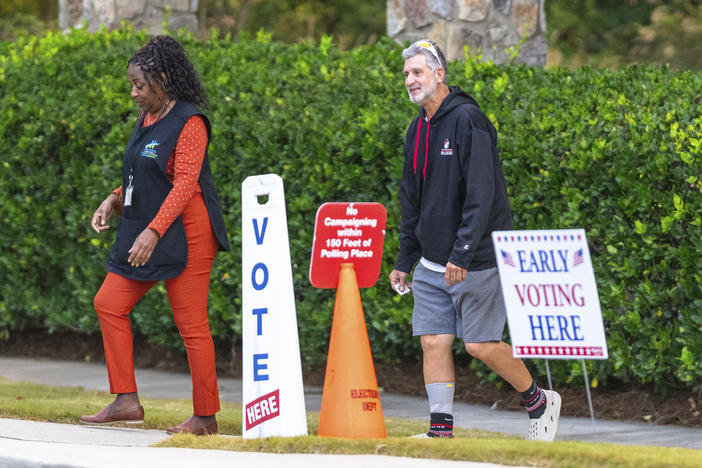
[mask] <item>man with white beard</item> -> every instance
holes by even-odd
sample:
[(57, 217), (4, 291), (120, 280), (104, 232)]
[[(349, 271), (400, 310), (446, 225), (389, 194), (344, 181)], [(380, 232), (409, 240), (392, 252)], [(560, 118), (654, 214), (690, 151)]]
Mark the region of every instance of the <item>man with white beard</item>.
[[(513, 229), (507, 190), (497, 149), (497, 132), (474, 99), (459, 88), (446, 86), (446, 62), (443, 54), (434, 41), (422, 40), (403, 50), (405, 84), (410, 101), (420, 106), (419, 113), (407, 130), (404, 151), (405, 158), (401, 184), (402, 219), (399, 251), (395, 267), (389, 277), (392, 289), (404, 293), (411, 283), (414, 292), (413, 335), (419, 336), (423, 352), (423, 372), (430, 408), (430, 430), (416, 437), (453, 437), (453, 400), (455, 381), (452, 345), (456, 336), (462, 339), (468, 354), (482, 361), (520, 392), (529, 416), (528, 440), (553, 441), (556, 435), (561, 405), (560, 394), (537, 386), (522, 361), (513, 357), (511, 346), (502, 341), (506, 315), (491, 238), (492, 231)], [(408, 275), (414, 266), (412, 282), (408, 282)]]

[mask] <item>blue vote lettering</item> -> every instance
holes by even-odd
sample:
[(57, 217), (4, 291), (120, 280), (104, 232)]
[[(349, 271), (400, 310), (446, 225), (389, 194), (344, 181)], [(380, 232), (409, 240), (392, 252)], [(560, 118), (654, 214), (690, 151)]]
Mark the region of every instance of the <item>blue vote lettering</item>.
[(253, 221), (254, 232), (257, 244), (260, 245), (262, 244), (265, 236), (268, 221), (268, 217), (265, 217), (263, 221), (262, 227), (259, 232), (258, 221), (255, 217), (252, 221)]
[(268, 369), (268, 364), (260, 362), (268, 359), (268, 353), (263, 353), (261, 354), (253, 354), (253, 363), (254, 381), (265, 381), (269, 380), (268, 374), (263, 374), (259, 372)]
[(564, 340), (571, 341), (584, 341), (581, 328), (581, 316), (575, 315), (568, 317), (560, 315), (528, 315), (532, 336), (532, 340), (549, 341), (560, 341)]
[[(268, 270), (265, 264), (258, 262), (253, 268), (251, 276), (251, 280), (253, 287), (257, 290), (262, 290), (267, 285), (268, 279)], [(256, 274), (259, 269), (263, 272), (263, 279), (261, 283), (256, 282)]]
[(262, 335), (262, 315), (269, 313), (267, 308), (257, 308), (252, 310), (252, 313), (257, 316), (257, 335), (260, 336)]
[(532, 251), (518, 250), (517, 253), (521, 272), (524, 273), (539, 272), (537, 273), (550, 272), (554, 273), (563, 272), (568, 272), (567, 260), (568, 256), (568, 250), (542, 250)]
[[(253, 354), (253, 380), (256, 382), (269, 380), (268, 367), (267, 361), (269, 357), (268, 353), (260, 353), (258, 354)], [(266, 287), (269, 279), (269, 274), (267, 266), (264, 263), (260, 262), (254, 265), (251, 275), (251, 282), (255, 290), (260, 291)], [(265, 237), (268, 221), (268, 217), (264, 217), (261, 227), (258, 219), (252, 219), (254, 233), (257, 245), (262, 245)], [(268, 313), (268, 308), (253, 308), (251, 313), (257, 317), (257, 336), (263, 335), (263, 315)], [(262, 275), (257, 273), (261, 271)]]

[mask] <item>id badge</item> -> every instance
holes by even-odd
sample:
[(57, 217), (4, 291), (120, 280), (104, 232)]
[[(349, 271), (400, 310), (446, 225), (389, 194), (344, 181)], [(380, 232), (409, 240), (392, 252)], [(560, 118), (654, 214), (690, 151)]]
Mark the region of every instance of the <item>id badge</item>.
[(128, 186), (126, 187), (124, 195), (124, 206), (127, 207), (131, 206), (132, 202), (133, 186), (132, 182), (133, 180), (133, 176), (131, 172), (130, 170), (130, 172)]
[(133, 188), (134, 187), (130, 186), (126, 188), (124, 196), (124, 206), (127, 207), (131, 206), (132, 202), (132, 198)]

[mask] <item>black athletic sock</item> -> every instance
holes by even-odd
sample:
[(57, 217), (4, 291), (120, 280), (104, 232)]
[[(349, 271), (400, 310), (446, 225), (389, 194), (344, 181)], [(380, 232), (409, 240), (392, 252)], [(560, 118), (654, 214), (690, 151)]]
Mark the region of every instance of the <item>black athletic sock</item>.
[(541, 417), (544, 413), (547, 407), (546, 404), (546, 396), (542, 389), (536, 385), (533, 380), (529, 389), (521, 393), (521, 396), (524, 402), (530, 419), (536, 419)]
[(426, 434), (430, 437), (449, 438), (453, 438), (453, 417), (451, 414), (443, 413), (431, 413), (430, 424), (430, 431)]

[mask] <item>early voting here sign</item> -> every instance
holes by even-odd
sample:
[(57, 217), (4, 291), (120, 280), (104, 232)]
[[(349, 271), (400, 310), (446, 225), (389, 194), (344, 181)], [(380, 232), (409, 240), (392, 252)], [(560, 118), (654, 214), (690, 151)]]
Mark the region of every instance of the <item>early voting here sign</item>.
[(515, 357), (524, 358), (569, 359), (606, 359), (608, 355), (598, 293), (585, 233), (582, 229), (568, 230), (498, 231), (492, 233), (499, 274), (507, 312), (507, 318)]

